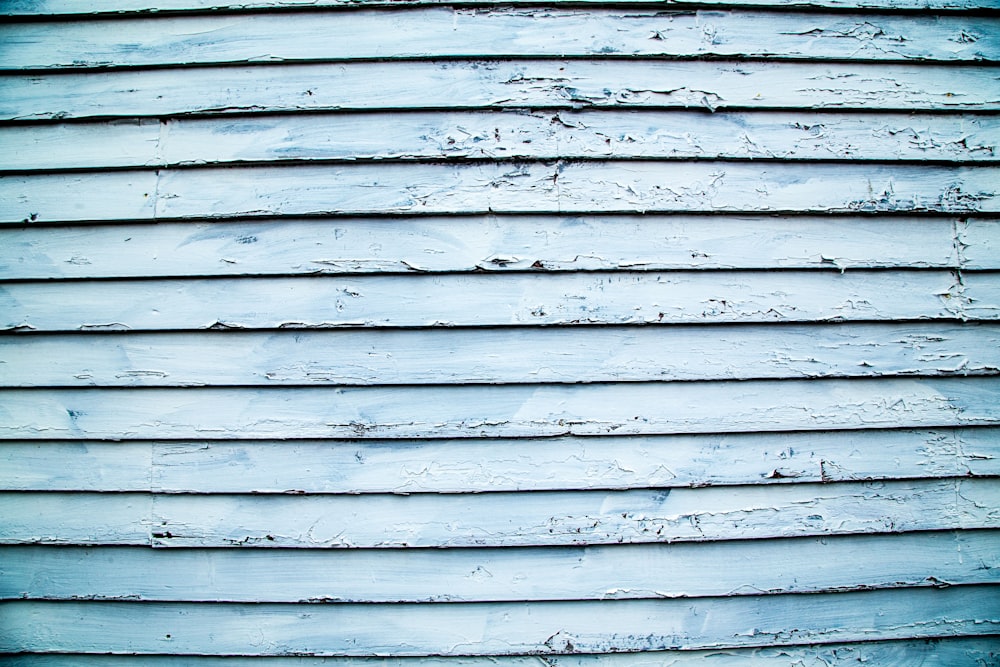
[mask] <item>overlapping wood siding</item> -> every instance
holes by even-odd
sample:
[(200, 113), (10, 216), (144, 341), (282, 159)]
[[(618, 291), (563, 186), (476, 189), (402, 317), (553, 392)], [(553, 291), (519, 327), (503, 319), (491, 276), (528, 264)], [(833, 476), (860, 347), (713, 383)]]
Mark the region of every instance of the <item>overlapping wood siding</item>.
[(38, 667), (147, 665), (401, 667), (585, 667), (1000, 664), (1000, 46), (997, 0), (700, 0), (696, 2), (273, 0), (6, 0), (0, 14), (0, 664)]

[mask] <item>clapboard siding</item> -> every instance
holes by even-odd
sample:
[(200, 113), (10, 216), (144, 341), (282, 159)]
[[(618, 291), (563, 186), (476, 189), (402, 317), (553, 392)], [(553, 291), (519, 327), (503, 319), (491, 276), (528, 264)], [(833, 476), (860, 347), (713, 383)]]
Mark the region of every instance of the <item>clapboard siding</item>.
[[(998, 657), (995, 636), (981, 637), (940, 637), (923, 640), (888, 640), (846, 644), (831, 644), (737, 649), (729, 648), (689, 651), (571, 655), (545, 655), (544, 662), (555, 667), (685, 667), (707, 665), (711, 667), (785, 667), (810, 660), (820, 660), (829, 667), (853, 667), (859, 664), (900, 665), (920, 664), (924, 667), (983, 667)], [(341, 657), (224, 657), (147, 655), (142, 657), (142, 665), (162, 666), (191, 665), (210, 667), (286, 667), (308, 665), (327, 665), (339, 667), (411, 667), (415, 665), (437, 667), (535, 667), (540, 664), (539, 656), (490, 656), (361, 658)], [(0, 664), (12, 667), (63, 667), (67, 666), (104, 667), (134, 664), (135, 657), (128, 655), (40, 654), (0, 655)]]
[[(275, 496), (213, 494), (204, 496), (131, 494), (2, 493), (0, 499), (4, 511), (2, 544), (75, 544), (152, 545), (160, 547), (341, 548), (568, 546), (602, 544), (691, 542), (862, 533), (885, 533), (942, 529), (1000, 528), (1000, 491), (992, 479), (943, 480), (750, 486), (736, 493), (729, 487), (663, 490), (456, 494), (281, 495)], [(93, 513), (71, 522), (64, 517), (84, 507)]]
[[(222, 0), (95, 0), (82, 7), (72, 0), (8, 0), (0, 10), (0, 15), (27, 17), (52, 15), (79, 18), (102, 14), (126, 16), (133, 13), (204, 12), (291, 9), (378, 7), (454, 5), (476, 7), (497, 5), (493, 0), (351, 0), (241, 0), (237, 2)], [(1000, 8), (996, 0), (644, 0), (626, 0), (617, 2), (604, 0), (506, 0), (502, 6), (516, 5), (567, 7), (579, 6), (592, 7), (617, 4), (653, 7), (773, 7), (778, 9), (819, 8), (845, 9), (855, 13), (866, 10), (911, 12), (915, 10), (941, 12), (965, 10), (988, 10)]]
[(352, 12), (124, 19), (0, 26), (0, 70), (235, 63), (251, 61), (319, 61), (398, 58), (591, 56), (742, 57), (873, 60), (996, 61), (1000, 56), (1000, 18), (967, 16), (901, 17), (896, 16), (860, 17), (751, 11), (673, 11), (578, 9), (458, 9), (428, 7), (394, 11), (356, 11)]
[(3, 489), (33, 491), (152, 491), (164, 493), (347, 493), (453, 493), (511, 491), (666, 488), (868, 480), (1000, 476), (1000, 434), (995, 427), (824, 432), (526, 439), (426, 440), (165, 441), (157, 442), (44, 441), (6, 441), (0, 448)]
[(187, 70), (159, 69), (136, 71), (5, 74), (0, 77), (0, 120), (56, 120), (78, 118), (339, 110), (422, 109), (629, 107), (633, 108), (764, 109), (800, 108), (873, 111), (963, 111), (1000, 109), (1000, 74), (994, 67), (850, 62), (829, 63), (749, 61), (579, 60), (531, 60), (417, 61), (203, 67)]
[[(545, 655), (544, 662), (554, 667), (684, 667), (707, 665), (711, 667), (785, 667), (810, 660), (820, 660), (828, 667), (853, 667), (860, 664), (899, 665), (919, 664), (924, 667), (981, 667), (995, 661), (998, 655), (995, 636), (980, 637), (939, 637), (923, 640), (887, 640), (845, 644), (832, 644), (735, 649), (727, 648), (693, 651), (568, 655)], [(210, 667), (286, 667), (308, 665), (328, 665), (338, 667), (411, 667), (415, 665), (435, 667), (535, 667), (540, 664), (539, 656), (489, 656), (361, 658), (341, 657), (227, 657), (144, 655), (142, 665), (162, 666), (191, 665)], [(0, 655), (0, 664), (12, 667), (63, 667), (67, 666), (104, 667), (134, 664), (135, 657), (127, 655), (38, 654)]]
[(3, 390), (4, 407), (0, 409), (0, 435), (12, 439), (283, 438), (292, 434), (299, 438), (531, 437), (560, 435), (649, 434), (985, 425), (1000, 422), (1000, 382), (996, 377), (976, 378), (817, 380), (675, 383), (620, 383), (577, 385), (508, 385), (357, 387), (190, 388)]
[(622, 667), (680, 664), (990, 664), (997, 661), (1000, 511), (1000, 259), (998, 18), (996, 0), (775, 0), (684, 3), (516, 2), (252, 2), (12, 0), (0, 7), (0, 575), (0, 664), (283, 664)]
[(1000, 125), (988, 114), (945, 114), (916, 118), (911, 114), (834, 114), (804, 110), (796, 112), (716, 112), (605, 109), (601, 110), (420, 112), (279, 115), (254, 118), (174, 118), (28, 125), (0, 127), (0, 170), (40, 170), (167, 166), (282, 161), (497, 159), (745, 159), (854, 161), (865, 160), (992, 162), (1000, 159)]
[[(917, 323), (860, 324), (848, 327), (838, 323), (800, 326), (715, 326), (526, 328), (459, 328), (445, 333), (428, 329), (302, 331), (290, 336), (282, 332), (238, 331), (194, 333), (135, 333), (128, 336), (78, 333), (23, 337), (0, 337), (0, 385), (8, 387), (220, 386), (565, 383), (629, 381), (762, 379), (766, 378), (991, 375), (1000, 374), (1000, 327), (991, 323), (978, 326)], [(515, 357), (501, 352), (512, 348), (522, 351)]]
[[(771, 594), (1000, 583), (1000, 531), (964, 531), (721, 542), (701, 544), (637, 545), (623, 547), (391, 550), (374, 555), (364, 550), (323, 551), (236, 549), (192, 550), (152, 550), (133, 547), (8, 547), (0, 581), (0, 597), (7, 599), (274, 602), (412, 602), (635, 599)], [(854, 570), (845, 571), (843, 562), (853, 562)]]
[(209, 495), (122, 493), (0, 493), (3, 527), (0, 545), (39, 544), (151, 545), (156, 547), (388, 549), (396, 548), (569, 546), (691, 542), (809, 536), (1000, 527), (1000, 490), (993, 479), (964, 479), (750, 486), (735, 492), (731, 487), (664, 489), (628, 491), (573, 491), (518, 493), (315, 495)]
[[(1000, 222), (983, 218), (913, 217), (715, 215), (709, 228), (703, 216), (650, 214), (627, 216), (462, 216), (450, 217), (273, 219), (225, 221), (53, 226), (0, 226), (0, 280), (155, 277), (182, 277), (431, 272), (577, 271), (604, 270), (654, 271), (688, 269), (834, 269), (951, 268), (969, 270), (1000, 270)], [(893, 245), (883, 244), (884, 238), (894, 238)]]
[[(486, 274), (416, 274), (411, 276), (283, 277), (260, 279), (121, 280), (92, 282), (15, 282), (0, 286), (0, 302), (5, 318), (0, 327), (14, 331), (133, 330), (179, 330), (231, 328), (416, 327), (607, 324), (673, 325), (685, 323), (916, 320), (996, 320), (1000, 315), (1000, 272), (959, 274), (951, 271), (793, 272), (713, 272), (517, 273), (502, 277)], [(465, 296), (476, 294), (476, 305), (470, 309)]]
[(0, 223), (178, 219), (285, 215), (501, 213), (676, 212), (815, 212), (832, 213), (891, 212), (1000, 213), (1000, 166), (960, 166), (890, 165), (770, 164), (764, 167), (752, 163), (613, 161), (557, 161), (553, 162), (484, 162), (456, 164), (384, 164), (273, 166), (151, 171), (126, 171), (0, 176), (0, 196), (9, 203), (0, 210)]
[(472, 648), (482, 655), (503, 655), (717, 648), (902, 638), (996, 634), (1000, 627), (993, 614), (1000, 599), (999, 586), (955, 586), (943, 590), (919, 589), (780, 596), (736, 596), (719, 599), (619, 600), (588, 602), (471, 603), (392, 605), (316, 605), (232, 604), (18, 601), (0, 602), (0, 619), (8, 631), (0, 640), (0, 649), (11, 652), (40, 647), (55, 652), (85, 648), (93, 652), (132, 652), (202, 654), (207, 646), (215, 653), (341, 655), (464, 655)]

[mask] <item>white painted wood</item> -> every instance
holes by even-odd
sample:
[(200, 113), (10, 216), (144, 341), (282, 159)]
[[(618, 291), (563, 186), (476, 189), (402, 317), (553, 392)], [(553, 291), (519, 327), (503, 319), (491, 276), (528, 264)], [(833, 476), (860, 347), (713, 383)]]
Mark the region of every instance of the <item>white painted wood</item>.
[[(995, 657), (996, 637), (947, 637), (922, 640), (898, 640), (773, 648), (720, 649), (576, 655), (551, 655), (544, 658), (546, 664), (561, 667), (799, 667), (814, 661), (826, 667), (855, 667), (859, 664), (892, 665), (920, 665), (924, 667), (982, 667)], [(537, 656), (409, 657), (354, 658), (346, 657), (274, 657), (264, 658), (229, 656), (225, 657), (144, 655), (141, 663), (155, 667), (173, 667), (177, 665), (190, 665), (210, 667), (300, 667), (308, 665), (325, 665), (337, 667), (538, 667), (542, 664)], [(17, 654), (0, 657), (0, 663), (8, 667), (112, 667), (134, 664), (134, 655)]]
[(0, 492), (0, 544), (32, 543), (45, 544), (123, 544), (141, 545), (149, 543), (153, 496), (146, 493), (81, 494)]
[[(73, 0), (6, 0), (0, 7), (0, 15), (21, 16), (117, 14), (179, 11), (192, 12), (223, 10), (318, 8), (388, 7), (450, 5), (455, 0), (173, 0), (92, 0), (83, 6)], [(999, 7), (997, 0), (658, 0), (657, 4), (665, 8), (702, 7), (738, 7), (813, 8), (899, 10), (917, 10), (948, 11), (970, 9), (995, 9)], [(608, 4), (608, 0), (549, 0), (545, 5), (554, 6), (569, 5), (597, 6)], [(495, 6), (495, 0), (462, 0), (461, 5), (474, 6)], [(537, 5), (539, 0), (507, 0), (503, 5)], [(623, 4), (627, 4), (633, 0), (625, 0)]]
[(709, 225), (703, 216), (649, 214), (644, 216), (489, 216), (381, 218), (334, 218), (62, 226), (0, 226), (0, 279), (246, 275), (267, 275), (477, 271), (535, 271), (806, 268), (937, 268), (1000, 269), (1000, 225), (993, 221), (946, 218), (827, 216), (713, 216)]
[(896, 591), (875, 591), (817, 595), (759, 596), (687, 600), (386, 605), (272, 605), (13, 601), (0, 603), (0, 621), (8, 630), (0, 640), (0, 650), (270, 655), (464, 655), (473, 647), (484, 655), (689, 649), (992, 634), (1000, 630), (996, 612), (1000, 598), (1000, 586), (974, 586)]
[(0, 489), (32, 491), (138, 491), (216, 493), (437, 493), (579, 489), (630, 489), (839, 481), (1000, 475), (1000, 437), (996, 428), (900, 430), (674, 436), (651, 436), (526, 439), (410, 440), (239, 441), (121, 442), (4, 442), (0, 448)]
[(789, 108), (883, 110), (995, 110), (1000, 108), (1000, 74), (987, 67), (872, 63), (738, 62), (645, 60), (561, 60), (382, 62), (198, 68), (196, 78), (176, 69), (0, 76), (0, 119), (49, 119), (265, 111), (466, 108), (536, 108), (627, 107), (723, 109), (785, 109)]
[[(173, 492), (278, 492), (391, 493), (673, 487), (740, 484), (761, 484), (988, 475), (1000, 474), (1000, 438), (994, 428), (957, 430), (911, 431), (907, 430), (695, 436), (652, 436), (569, 438), (539, 440), (379, 441), (155, 443), (154, 447), (153, 490)], [(52, 489), (50, 482), (33, 488)]]
[(144, 548), (5, 547), (0, 553), (0, 599), (105, 599), (168, 601), (295, 602), (362, 602), (590, 600), (747, 595), (1000, 583), (1000, 531), (965, 531), (890, 535), (784, 539), (689, 544), (562, 548), (386, 550), (375, 553), (363, 550), (267, 550), (263, 549), (151, 550)]
[(332, 438), (517, 437), (573, 435), (705, 433), (904, 427), (934, 427), (996, 424), (1000, 418), (1000, 387), (996, 378), (882, 379), (869, 380), (804, 380), (680, 383), (638, 383), (575, 385), (501, 385), (372, 387), (148, 389), (123, 391), (114, 389), (4, 390), (0, 411), (0, 436), (9, 439), (49, 439)]
[(320, 165), (107, 172), (0, 176), (0, 222), (147, 220), (171, 218), (337, 214), (559, 213), (730, 212), (996, 212), (1000, 211), (1000, 167), (982, 166), (959, 168), (917, 165), (811, 164), (807, 167), (790, 163), (630, 162), (559, 162), (551, 163), (386, 164)]
[(161, 121), (146, 119), (0, 127), (0, 169), (41, 169), (154, 166), (251, 161), (393, 159), (720, 158), (800, 160), (927, 160), (996, 161), (1000, 155), (1000, 123), (992, 116), (966, 114), (915, 117), (911, 114), (834, 114), (819, 112), (716, 112), (605, 109), (601, 110), (519, 111), (486, 112), (466, 111), (317, 114), (222, 118), (174, 118)]
[(168, 330), (226, 328), (253, 328), (479, 326), (581, 324), (645, 324), (785, 322), (915, 319), (997, 319), (1000, 309), (992, 298), (1000, 284), (1000, 273), (964, 274), (960, 282), (952, 272), (937, 271), (820, 273), (819, 272), (682, 272), (465, 274), (392, 276), (298, 277), (259, 279), (172, 279), (141, 281), (49, 282), (8, 283), (0, 286), (0, 323), (8, 330), (60, 331), (83, 330)]
[(341, 330), (281, 332), (215, 332), (174, 334), (138, 333), (122, 336), (74, 333), (49, 336), (0, 337), (0, 387), (89, 386), (215, 386), (551, 383), (920, 375), (995, 375), (1000, 373), (1000, 328), (992, 325), (888, 324), (755, 326), (751, 325), (650, 327), (496, 328), (435, 330)]
[(959, 239), (963, 244), (968, 243), (968, 247), (964, 253), (963, 263), (971, 268), (988, 268), (992, 258), (1000, 256), (1000, 221), (992, 220), (970, 220), (968, 225), (959, 230)]
[(503, 547), (689, 542), (1000, 527), (1000, 517), (996, 511), (1000, 490), (992, 479), (963, 479), (748, 486), (615, 491), (572, 491), (517, 493), (377, 495), (179, 495), (0, 492), (0, 544), (73, 544), (152, 545), (159, 547), (322, 548)]
[(469, 57), (663, 56), (672, 57), (745, 57), (874, 60), (994, 61), (1000, 58), (1000, 19), (959, 15), (931, 16), (900, 16), (701, 10), (661, 11), (590, 8), (586, 10), (518, 8), (457, 9), (425, 6), (395, 10), (310, 13), (187, 16), (0, 25), (0, 69), (62, 68), (239, 63), (250, 61), (313, 61), (404, 58)]
[(740, 487), (738, 491), (725, 487), (642, 491), (501, 493), (497, 494), (297, 496), (161, 495), (153, 497), (152, 544), (162, 547), (304, 547), (343, 548), (519, 546), (703, 541), (860, 533), (898, 532), (934, 529), (1000, 527), (996, 506), (1000, 500), (1000, 489), (993, 480), (966, 479), (960, 480)]
[(153, 447), (150, 443), (54, 442), (49, 443), (4, 441), (0, 445), (0, 488), (6, 491), (21, 490), (68, 490), (117, 492), (150, 490), (152, 485)]

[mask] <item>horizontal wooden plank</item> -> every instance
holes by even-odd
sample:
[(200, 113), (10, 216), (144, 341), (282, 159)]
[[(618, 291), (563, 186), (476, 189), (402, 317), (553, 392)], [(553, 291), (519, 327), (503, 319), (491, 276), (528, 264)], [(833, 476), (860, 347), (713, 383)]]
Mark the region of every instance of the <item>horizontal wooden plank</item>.
[(409, 547), (503, 547), (692, 542), (1000, 527), (1000, 489), (993, 478), (745, 486), (614, 491), (571, 491), (516, 493), (313, 495), (211, 495), (120, 493), (0, 492), (0, 544), (149, 545), (166, 548), (193, 547), (379, 549)]
[[(839, 643), (804, 646), (668, 651), (547, 656), (548, 663), (562, 667), (727, 667), (787, 667), (814, 660), (828, 667), (854, 667), (858, 664), (897, 665), (919, 664), (923, 667), (981, 667), (996, 656), (996, 637), (949, 637), (920, 640), (884, 640), (845, 644)], [(453, 656), (356, 658), (344, 657), (230, 657), (149, 655), (141, 657), (143, 664), (155, 667), (195, 666), (214, 667), (297, 667), (312, 665), (343, 667), (538, 667), (538, 656)], [(128, 655), (38, 654), (21, 653), (0, 657), (0, 663), (6, 667), (116, 667), (135, 663), (135, 657)]]
[(816, 164), (728, 162), (558, 162), (550, 163), (484, 163), (301, 165), (29, 175), (0, 176), (0, 223), (181, 219), (246, 216), (360, 214), (742, 212), (856, 213), (861, 212), (1000, 212), (1000, 166), (951, 167), (912, 165)]
[(12, 601), (0, 603), (0, 619), (7, 631), (0, 641), (0, 650), (257, 655), (462, 655), (474, 651), (483, 655), (583, 653), (752, 646), (965, 635), (988, 635), (1000, 631), (996, 613), (1000, 597), (1000, 586), (961, 586), (938, 590), (871, 591), (818, 595), (759, 596), (691, 600), (383, 605), (275, 605)]
[(998, 319), (1000, 273), (966, 273), (960, 278), (946, 271), (790, 272), (680, 272), (467, 274), (387, 276), (182, 279), (7, 283), (0, 286), (0, 327), (11, 331), (136, 330), (188, 330), (220, 328), (287, 328), (629, 324), (792, 322), (915, 319)]
[(77, 544), (121, 544), (142, 545), (149, 544), (153, 496), (147, 493), (82, 494), (35, 493), (0, 493), (0, 515), (0, 544), (28, 543)]
[[(7, 0), (0, 8), (0, 15), (13, 16), (51, 16), (175, 12), (206, 12), (222, 10), (233, 11), (291, 9), (299, 7), (340, 9), (347, 8), (453, 5), (472, 6), (496, 6), (495, 0), (419, 0), (92, 0), (83, 6), (73, 0)], [(1000, 7), (997, 0), (650, 0), (644, 4), (667, 8), (732, 7), (871, 9), (887, 11), (995, 9)], [(607, 0), (549, 0), (543, 5), (558, 7), (588, 6), (597, 7), (614, 3)], [(504, 5), (538, 5), (540, 0), (507, 0)], [(630, 4), (635, 0), (626, 0)]]
[(0, 226), (0, 279), (14, 279), (268, 275), (478, 271), (535, 271), (721, 269), (785, 269), (924, 268), (1000, 269), (1000, 222), (984, 219), (830, 216), (714, 216), (710, 221), (696, 215), (646, 216), (511, 216), (413, 217), (397, 219), (337, 218), (54, 226)]
[(153, 497), (152, 544), (162, 547), (244, 546), (353, 548), (362, 547), (514, 546), (702, 541), (957, 528), (1000, 527), (1000, 517), (995, 510), (1000, 499), (1000, 489), (994, 480), (965, 479), (960, 481), (853, 483), (849, 484), (728, 487), (618, 492), (537, 492), (529, 494), (388, 495), (340, 496), (208, 496), (162, 495)]
[(559, 383), (630, 381), (957, 375), (1000, 375), (1000, 326), (935, 324), (782, 325), (680, 326), (675, 327), (515, 328), (255, 332), (244, 331), (114, 336), (72, 333), (49, 336), (0, 336), (0, 387), (339, 385)]
[[(11, 547), (4, 549), (3, 581), (0, 595), (12, 599), (116, 599), (275, 602), (322, 601), (492, 601), (600, 599), (629, 599), (649, 597), (688, 597), (982, 583), (998, 583), (997, 535), (993, 532), (967, 531), (960, 533), (922, 533), (902, 535), (674, 545), (669, 548), (651, 545), (555, 549), (387, 550), (375, 557), (366, 551), (337, 551), (335, 556), (317, 551), (210, 550), (206, 551), (172, 550)], [(849, 575), (840, 566), (844, 561), (855, 564)], [(772, 567), (777, 560), (784, 564), (779, 572)]]
[(393, 10), (309, 13), (223, 15), (0, 24), (0, 70), (238, 63), (258, 61), (321, 61), (406, 58), (475, 57), (657, 56), (689, 58), (711, 56), (859, 60), (997, 61), (1000, 57), (1000, 20), (992, 17), (952, 16), (898, 16), (703, 10), (660, 11), (593, 8), (559, 10), (527, 8), (459, 9), (427, 6)]
[(330, 438), (521, 437), (566, 435), (721, 433), (729, 432), (994, 425), (1000, 420), (1000, 382), (994, 377), (850, 380), (801, 380), (683, 383), (631, 383), (575, 385), (499, 385), (378, 387), (248, 388), (118, 389), (3, 390), (0, 408), (0, 437), (18, 440), (49, 439)]
[(1000, 110), (1000, 73), (989, 67), (870, 63), (839, 63), (675, 61), (651, 60), (571, 60), (357, 62), (332, 65), (317, 64), (199, 67), (197, 77), (188, 76), (189, 70), (155, 70), (17, 75), (0, 75), (0, 119), (61, 119), (65, 118), (157, 116), (177, 114), (270, 111), (461, 108), (541, 108), (622, 107), (728, 109), (840, 109), (917, 111), (922, 110)]
[(550, 548), (341, 551), (236, 549), (189, 550), (185, 549), (152, 550), (141, 547), (4, 547), (0, 552), (0, 599), (280, 602), (438, 602), (626, 599), (747, 595), (1000, 583), (1000, 531), (967, 531), (890, 535), (807, 538), (691, 544)]
[[(784, 667), (815, 660), (828, 667), (854, 667), (858, 664), (899, 665), (918, 664), (924, 667), (981, 667), (996, 656), (996, 637), (949, 637), (919, 640), (884, 640), (845, 644), (839, 643), (805, 646), (669, 651), (548, 656), (545, 660), (560, 667), (745, 667)], [(311, 665), (341, 667), (538, 667), (538, 656), (368, 657), (228, 657), (147, 655), (142, 657), (143, 664), (153, 667), (173, 667), (180, 665), (202, 667), (301, 667)], [(41, 654), (23, 653), (0, 656), (0, 663), (6, 667), (113, 667), (134, 664), (135, 657), (128, 655)]]
[(268, 115), (251, 118), (201, 118), (141, 119), (103, 122), (0, 126), (0, 169), (41, 169), (160, 166), (217, 163), (299, 160), (565, 158), (762, 159), (996, 161), (1000, 155), (1000, 124), (991, 115), (927, 115), (917, 120), (912, 114), (834, 114), (819, 112), (716, 112), (603, 109), (553, 112), (508, 110), (500, 112), (466, 111)]
[(530, 439), (410, 440), (241, 441), (135, 442), (36, 442), (4, 441), (0, 447), (0, 488), (11, 491), (137, 491), (215, 493), (360, 493), (469, 492), (701, 487), (705, 486), (1000, 475), (1000, 429), (985, 427), (974, 429), (901, 430), (675, 436), (649, 436)]

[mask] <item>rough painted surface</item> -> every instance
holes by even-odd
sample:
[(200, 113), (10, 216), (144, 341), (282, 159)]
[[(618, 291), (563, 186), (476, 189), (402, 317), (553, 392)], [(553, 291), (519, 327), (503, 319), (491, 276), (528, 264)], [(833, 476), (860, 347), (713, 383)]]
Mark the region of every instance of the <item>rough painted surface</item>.
[(1000, 626), (993, 616), (1000, 599), (1000, 586), (959, 586), (943, 590), (918, 589), (797, 596), (758, 596), (685, 600), (406, 605), (319, 605), (303, 609), (294, 605), (176, 604), (17, 601), (0, 603), (0, 620), (8, 630), (0, 640), (0, 650), (19, 651), (29, 647), (57, 651), (85, 648), (92, 652), (201, 653), (206, 646), (216, 653), (340, 655), (463, 655), (473, 650), (486, 655), (582, 653), (779, 645), (919, 637), (996, 634)]
[[(259, 9), (264, 10), (322, 7), (340, 8), (345, 7), (390, 7), (452, 4), (454, 0), (240, 0), (234, 3), (223, 0), (95, 0), (82, 7), (73, 0), (7, 0), (0, 9), (0, 14), (15, 16), (111, 14), (181, 11), (198, 11)], [(778, 8), (817, 7), (856, 10), (931, 10), (998, 9), (997, 0), (666, 0), (655, 3), (668, 7), (731, 6), (773, 7)], [(547, 6), (576, 5), (598, 7), (608, 0), (548, 0)], [(494, 0), (463, 0), (461, 5), (490, 6), (495, 4)], [(505, 0), (504, 5), (535, 5), (538, 0)]]
[(345, 166), (243, 167), (215, 170), (195, 169), (0, 176), (0, 197), (9, 202), (0, 211), (0, 224), (290, 215), (504, 213), (787, 212), (859, 213), (887, 212), (1000, 213), (1000, 167), (984, 166), (953, 168), (920, 165), (864, 166), (771, 164), (763, 168), (750, 163), (604, 162), (557, 161), (553, 163), (391, 164), (362, 164)]
[[(629, 599), (747, 595), (1000, 583), (1000, 532), (988, 530), (765, 540), (621, 547), (392, 550), (374, 554), (365, 550), (320, 551), (237, 549), (189, 550), (185, 549), (151, 550), (139, 547), (8, 547), (6, 561), (0, 565), (0, 597), (5, 599), (199, 601), (319, 603), (340, 602), (426, 602)], [(855, 565), (850, 571), (841, 566), (845, 561)]]
[(431, 7), (398, 11), (377, 11), (190, 17), (0, 25), (0, 70), (61, 67), (130, 66), (174, 64), (243, 63), (250, 61), (310, 61), (379, 58), (455, 57), (594, 56), (748, 57), (874, 60), (996, 61), (1000, 55), (1000, 20), (990, 17), (855, 17), (840, 15), (718, 11), (579, 10), (517, 9), (454, 9)]
[[(714, 326), (529, 328), (525, 327), (436, 330), (303, 330), (290, 336), (283, 332), (238, 330), (172, 334), (160, 333), (107, 336), (99, 333), (0, 338), (0, 386), (13, 387), (78, 386), (216, 386), (556, 383), (675, 380), (738, 380), (770, 378), (971, 375), (1000, 374), (1000, 328), (994, 325), (948, 325), (936, 323), (781, 326), (730, 325), (720, 329)], [(504, 349), (519, 349), (518, 355), (503, 354)]]
[(1000, 432), (995, 426), (970, 429), (896, 430), (672, 436), (501, 438), (465, 440), (362, 440), (96, 442), (92, 441), (7, 441), (0, 448), (0, 478), (4, 489), (34, 491), (150, 491), (170, 493), (444, 493), (589, 489), (632, 489), (867, 480), (997, 476), (1000, 471)]
[(184, 388), (135, 390), (91, 389), (4, 390), (0, 413), (0, 435), (12, 439), (282, 438), (292, 434), (300, 438), (532, 437), (562, 435), (615, 435), (986, 425), (1000, 424), (1000, 381), (992, 378), (817, 380), (675, 383), (619, 383), (580, 385), (506, 385), (363, 387)]
[(398, 276), (310, 277), (258, 279), (185, 280), (9, 283), (0, 287), (0, 327), (9, 331), (91, 331), (363, 327), (421, 327), (612, 324), (662, 325), (723, 322), (733, 323), (900, 320), (994, 320), (1000, 317), (1000, 273), (961, 274), (948, 271), (853, 272), (753, 272), (715, 273), (693, 272), (566, 273), (518, 273), (506, 276), (484, 274), (411, 275), (402, 294)]
[(648, 667), (666, 665), (997, 665), (1000, 477), (1000, 294), (998, 6), (994, 0), (781, 0), (684, 3), (445, 2), (134, 0), (4, 2), (0, 12), (0, 431), (0, 665), (338, 664), (344, 667)]
[(258, 118), (170, 118), (0, 127), (0, 169), (50, 169), (159, 166), (290, 160), (492, 159), (624, 158), (701, 159), (944, 160), (990, 162), (1000, 158), (1000, 125), (992, 116), (967, 114), (915, 117), (911, 114), (837, 114), (812, 111), (740, 113), (721, 110), (714, 114), (681, 110), (590, 110), (526, 111), (514, 109), (498, 113), (482, 111), (281, 115)]
[[(913, 64), (701, 61), (681, 62), (647, 59), (632, 61), (568, 60), (354, 62), (338, 64), (269, 65), (197, 68), (198, 77), (183, 77), (170, 68), (134, 71), (10, 74), (0, 75), (0, 119), (47, 119), (152, 116), (192, 113), (453, 108), (541, 108), (567, 109), (588, 107), (693, 108), (710, 112), (720, 109), (785, 109), (790, 107), (839, 110), (888, 111), (950, 110), (1000, 110), (1000, 76), (995, 68)], [(372, 88), (373, 79), (382, 85)]]
[[(0, 227), (0, 278), (14, 279), (331, 274), (427, 272), (468, 272), (714, 269), (779, 269), (948, 268), (973, 270), (1000, 269), (1000, 222), (985, 219), (905, 217), (875, 218), (852, 216), (716, 216), (709, 227), (702, 216), (648, 214), (628, 216), (460, 216), (451, 217), (274, 219), (256, 221), (168, 222), (138, 224)], [(788, 233), (788, 224), (794, 224), (797, 233)]]
[[(925, 667), (981, 667), (994, 664), (1000, 654), (995, 636), (980, 637), (944, 637), (922, 640), (889, 640), (847, 644), (829, 644), (772, 648), (719, 649), (575, 655), (569, 654), (537, 656), (442, 656), (361, 658), (341, 657), (270, 657), (142, 656), (142, 664), (151, 666), (202, 665), (209, 667), (300, 667), (308, 665), (325, 665), (338, 667), (684, 667), (707, 665), (711, 667), (798, 667), (815, 664), (824, 667), (854, 667), (858, 664), (901, 665), (919, 664)], [(111, 667), (134, 664), (135, 657), (129, 655), (19, 654), (0, 657), (0, 664), (12, 667), (64, 667), (68, 665), (90, 667)]]

